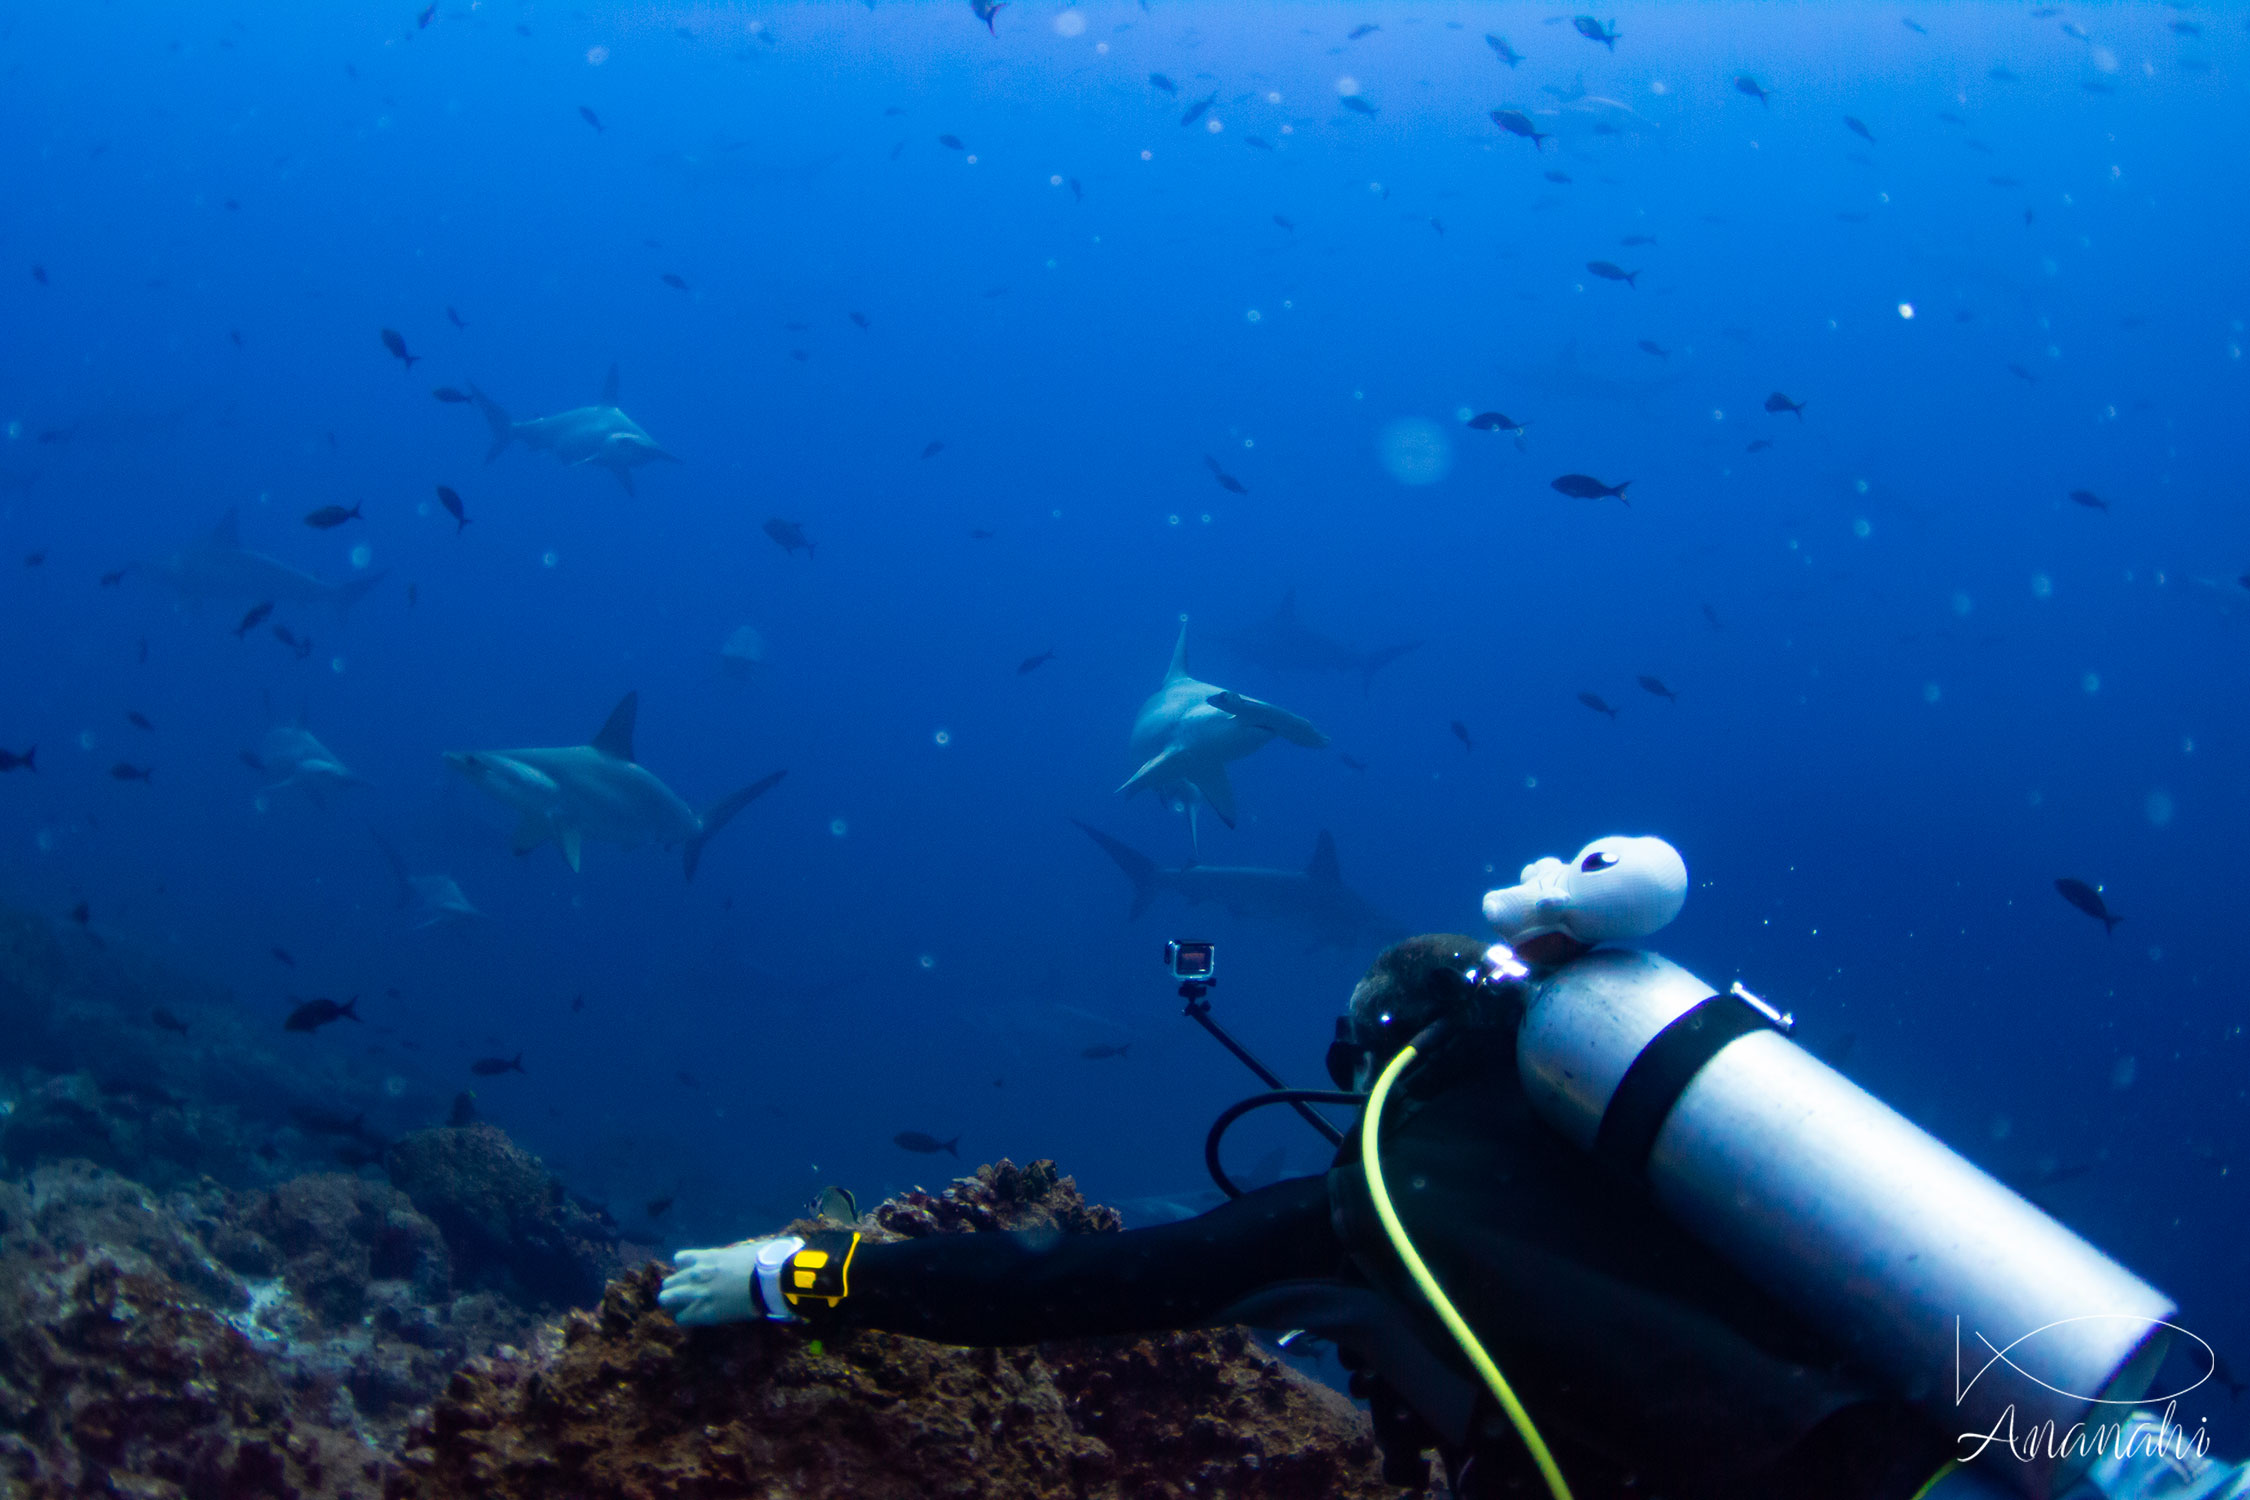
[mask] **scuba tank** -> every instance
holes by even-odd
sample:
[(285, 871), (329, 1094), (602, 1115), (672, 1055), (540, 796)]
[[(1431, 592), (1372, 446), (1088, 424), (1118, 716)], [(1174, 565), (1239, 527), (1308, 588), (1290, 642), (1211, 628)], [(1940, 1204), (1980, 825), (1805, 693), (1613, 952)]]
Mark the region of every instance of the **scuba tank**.
[(2016, 1462), (1995, 1455), (1989, 1467), (2032, 1500), (2064, 1490), (2093, 1455), (2092, 1433), (2072, 1434), (2073, 1426), (2121, 1421), (2152, 1380), (2170, 1341), (2175, 1305), (2163, 1294), (1789, 1039), (1790, 1021), (1739, 987), (1723, 993), (1657, 954), (1587, 945), (1639, 937), (1671, 920), (1685, 894), (1685, 866), (1661, 840), (1601, 839), (1567, 868), (1552, 860), (1527, 868), (1525, 885), (1486, 897), (1502, 935), (1543, 953), (1517, 1040), (1520, 1075), (1536, 1112), (1578, 1145), (1640, 1181), (1675, 1220), (1752, 1277), (1949, 1431), (2013, 1441)]

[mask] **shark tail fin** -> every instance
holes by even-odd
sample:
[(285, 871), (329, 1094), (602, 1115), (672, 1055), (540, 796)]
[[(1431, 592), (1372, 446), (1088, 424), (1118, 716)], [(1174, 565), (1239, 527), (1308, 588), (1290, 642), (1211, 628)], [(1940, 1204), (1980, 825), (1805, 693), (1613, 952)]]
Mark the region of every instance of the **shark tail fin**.
[(1417, 641), (1388, 647), (1368, 654), (1360, 663), (1364, 697), (1370, 693), (1374, 675), (1382, 668), (1418, 648), (1421, 642)]
[(1133, 895), (1128, 919), (1136, 919), (1143, 915), (1161, 889), (1162, 875), (1154, 861), (1123, 843), (1077, 820), (1071, 821), (1111, 857), (1132, 883)]
[(744, 808), (777, 785), (788, 774), (785, 770), (773, 773), (720, 799), (701, 813), (701, 830), (686, 842), (683, 859), (685, 878), (691, 881), (696, 874), (704, 845)]
[(469, 382), (469, 395), (490, 427), (492, 440), (485, 461), (490, 463), (497, 459), (516, 436), (513, 422), (508, 412), (481, 391), (474, 383)]
[(352, 607), (376, 588), (387, 576), (387, 570), (382, 570), (335, 585), (331, 598), (340, 616), (347, 616)]
[(399, 888), (397, 906), (402, 909), (411, 904), (414, 892), (404, 860), (397, 850), (376, 830), (371, 827), (370, 833), (392, 870)]
[(961, 1138), (958, 1134), (949, 1141), (942, 1143), (946, 1151), (955, 1158), (959, 1158), (958, 1146)]
[(611, 466), (613, 472), (629, 498), (637, 498), (637, 489), (629, 468), (622, 465)]

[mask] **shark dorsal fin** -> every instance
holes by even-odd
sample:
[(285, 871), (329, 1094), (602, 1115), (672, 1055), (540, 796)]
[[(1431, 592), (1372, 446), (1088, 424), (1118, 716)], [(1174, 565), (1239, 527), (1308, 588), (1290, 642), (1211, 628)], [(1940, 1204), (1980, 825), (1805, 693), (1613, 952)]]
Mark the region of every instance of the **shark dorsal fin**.
[(611, 758), (628, 762), (634, 759), (633, 738), (637, 709), (637, 691), (630, 691), (620, 700), (601, 729), (589, 743), (592, 748)]
[(208, 544), (215, 548), (231, 550), (240, 550), (238, 515), (237, 511), (230, 509), (208, 535)]
[(601, 393), (601, 401), (604, 406), (617, 407), (619, 394), (619, 368), (614, 361), (607, 371)]
[(1191, 679), (1187, 658), (1187, 626), (1183, 623), (1165, 679), (1166, 683)]
[(1314, 883), (1325, 885), (1341, 885), (1340, 869), (1334, 839), (1330, 832), (1323, 830), (1318, 836), (1314, 850), (1305, 872), (1308, 879)]

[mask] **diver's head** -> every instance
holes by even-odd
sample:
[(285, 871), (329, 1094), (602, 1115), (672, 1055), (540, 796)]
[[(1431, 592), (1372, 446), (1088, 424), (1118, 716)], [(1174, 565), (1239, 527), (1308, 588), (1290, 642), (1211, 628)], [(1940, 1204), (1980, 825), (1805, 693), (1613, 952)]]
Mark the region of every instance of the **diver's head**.
[(1519, 885), (1489, 892), (1484, 899), (1483, 912), (1498, 934), (1526, 960), (1539, 965), (1557, 964), (1604, 942), (1629, 942), (1652, 935), (1676, 917), (1683, 905), (1688, 881), (1683, 859), (1671, 845), (1656, 837), (1609, 836), (1591, 842), (1570, 861), (1547, 857), (1523, 868)]
[(1336, 1047), (1332, 1047), (1328, 1067), (1339, 1087), (1367, 1088), (1377, 1070), (1427, 1026), (1443, 1019), (1468, 1028), (1513, 1025), (1523, 1009), (1522, 971), (1505, 948), (1462, 934), (1430, 934), (1407, 939), (1383, 950), (1354, 989)]

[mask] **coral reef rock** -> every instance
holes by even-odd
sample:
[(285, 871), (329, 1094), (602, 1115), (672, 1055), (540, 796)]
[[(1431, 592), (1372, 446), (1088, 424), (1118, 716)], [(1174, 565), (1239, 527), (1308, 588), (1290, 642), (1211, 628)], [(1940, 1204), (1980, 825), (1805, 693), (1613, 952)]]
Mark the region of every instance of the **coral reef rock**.
[(619, 1269), (616, 1228), (607, 1216), (569, 1197), (560, 1179), (494, 1125), (474, 1122), (415, 1131), (391, 1146), (386, 1162), (392, 1181), (443, 1233), (458, 1277), (468, 1285), (507, 1291), (529, 1302), (582, 1307), (599, 1299), (605, 1281)]
[[(611, 1282), (596, 1313), (574, 1313), (534, 1347), (473, 1361), (456, 1374), (385, 1481), (387, 1500), (717, 1500), (751, 1496), (1137, 1500), (1399, 1497), (1381, 1481), (1366, 1419), (1343, 1397), (1297, 1374), (1235, 1330), (1065, 1343), (1010, 1350), (963, 1350), (866, 1331), (823, 1342), (765, 1323), (685, 1331), (655, 1305), (665, 1267), (651, 1262)], [(1079, 1233), (1116, 1230), (1116, 1213), (1086, 1204), (1049, 1161), (1019, 1168), (1003, 1160), (935, 1195), (918, 1190), (881, 1205), (859, 1227), (873, 1238), (1050, 1226)]]

